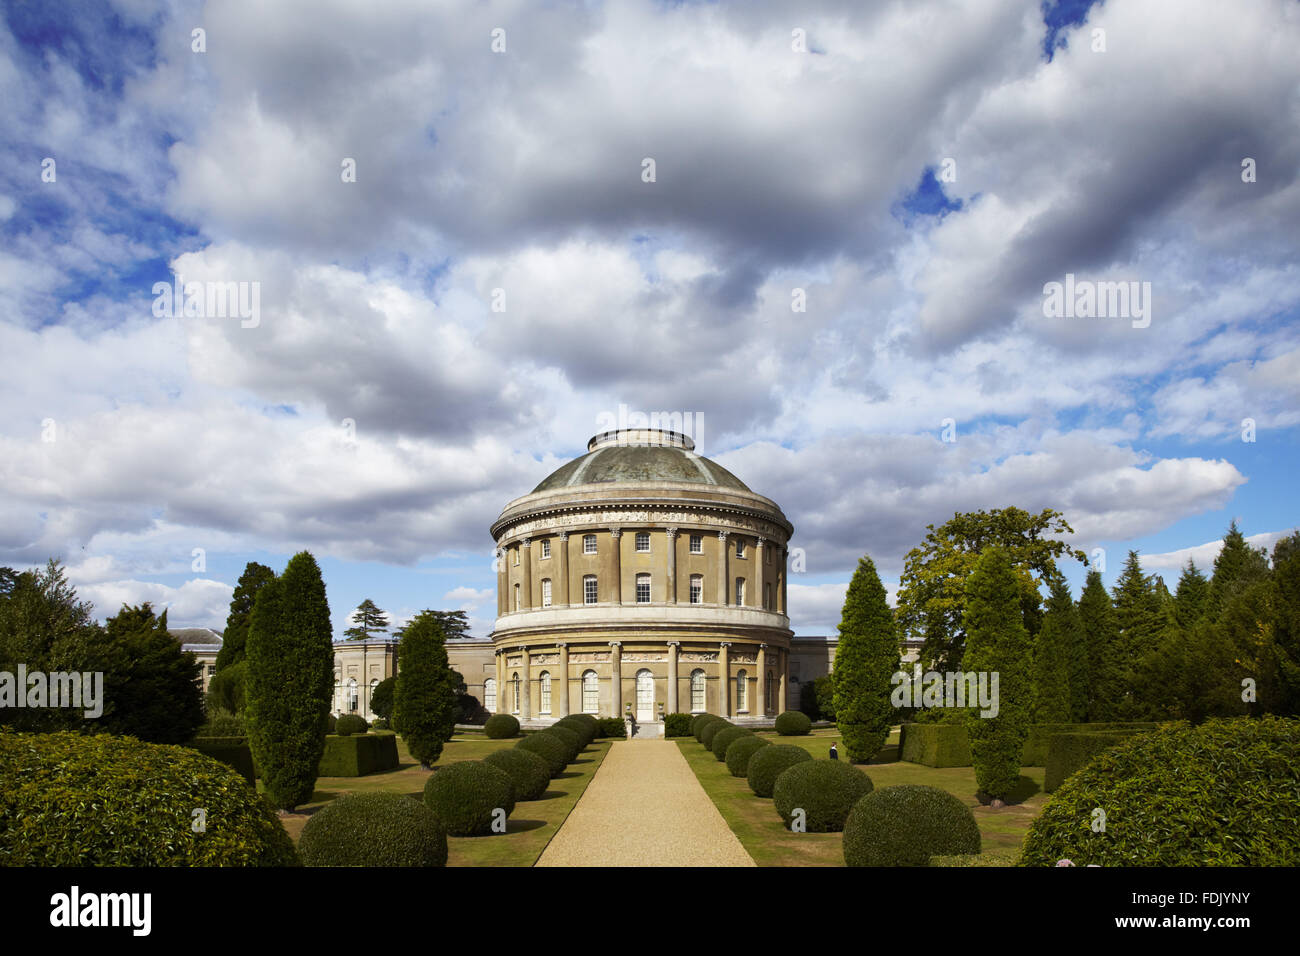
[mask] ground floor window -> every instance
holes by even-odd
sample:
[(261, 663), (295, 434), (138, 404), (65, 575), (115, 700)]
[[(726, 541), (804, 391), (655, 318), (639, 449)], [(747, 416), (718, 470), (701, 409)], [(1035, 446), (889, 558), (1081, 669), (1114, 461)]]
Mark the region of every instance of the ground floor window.
[(582, 676), (582, 700), (583, 712), (593, 714), (598, 713), (598, 684), (596, 672), (588, 669)]
[(548, 671), (543, 671), (540, 676), (541, 713), (546, 714), (551, 714), (551, 676)]
[(737, 711), (747, 711), (747, 674), (745, 670), (740, 670), (736, 677), (736, 707)]
[(516, 671), (513, 675), (511, 683), (512, 685), (512, 712), (516, 713), (520, 713), (520, 682), (519, 675)]
[(490, 713), (495, 713), (497, 705), (497, 693), (496, 682), (494, 678), (486, 678), (484, 688), (484, 705), (486, 710)]
[(692, 712), (702, 712), (706, 709), (705, 696), (705, 675), (703, 669), (696, 669), (691, 672), (690, 679), (691, 708)]

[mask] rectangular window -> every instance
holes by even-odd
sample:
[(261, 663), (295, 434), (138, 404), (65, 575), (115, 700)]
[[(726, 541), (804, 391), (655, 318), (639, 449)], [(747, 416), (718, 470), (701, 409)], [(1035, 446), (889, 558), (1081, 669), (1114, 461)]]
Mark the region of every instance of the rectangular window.
[(689, 586), (690, 588), (690, 597), (689, 599), (691, 604), (702, 604), (702, 582), (703, 580), (701, 575), (691, 575)]
[(743, 578), (737, 578), (735, 582), (735, 606), (744, 606), (744, 586), (745, 582)]
[(518, 612), (521, 608), (521, 592), (519, 584), (514, 584), (514, 610)]
[(597, 585), (597, 577), (594, 575), (588, 575), (584, 577), (584, 600), (585, 604), (592, 605), (596, 604), (598, 596)]
[(550, 579), (543, 579), (542, 584), (542, 607), (550, 607), (552, 604), (552, 583)]
[(520, 563), (520, 554), (521, 548), (517, 546), (513, 549), (514, 557), (513, 565), (518, 566)]
[(595, 534), (586, 534), (583, 538), (583, 546), (584, 554), (597, 554), (597, 539)]
[(651, 582), (650, 575), (646, 574), (638, 574), (636, 577), (636, 601), (640, 604), (648, 604), (651, 600)]
[(635, 548), (638, 553), (648, 553), (650, 550), (650, 535), (646, 532), (637, 532), (635, 539)]
[(541, 543), (541, 559), (549, 559), (551, 555), (551, 546), (549, 540), (543, 540)]
[(702, 541), (702, 535), (696, 534), (692, 534), (690, 537), (690, 544), (689, 549), (691, 554), (703, 554)]
[(737, 537), (736, 542), (736, 557), (741, 558), (745, 558), (745, 543), (743, 539)]
[(771, 583), (764, 583), (764, 607), (768, 610), (772, 610), (771, 597)]

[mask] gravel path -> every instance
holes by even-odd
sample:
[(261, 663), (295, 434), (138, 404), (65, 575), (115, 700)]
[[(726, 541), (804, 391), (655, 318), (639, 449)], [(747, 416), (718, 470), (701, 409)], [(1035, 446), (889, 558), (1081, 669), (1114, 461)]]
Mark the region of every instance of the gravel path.
[(755, 866), (753, 861), (717, 811), (674, 742), (660, 739), (615, 742), (587, 789), (539, 859), (536, 866)]

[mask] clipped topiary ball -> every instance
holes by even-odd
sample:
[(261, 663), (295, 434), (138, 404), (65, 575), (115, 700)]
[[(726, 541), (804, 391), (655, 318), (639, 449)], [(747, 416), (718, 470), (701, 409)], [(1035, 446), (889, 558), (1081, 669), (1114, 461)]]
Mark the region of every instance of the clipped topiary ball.
[(443, 867), (447, 859), (446, 833), (432, 810), (414, 799), (395, 793), (345, 794), (311, 815), (301, 834), (299, 848), (305, 862), (309, 866)]
[(700, 741), (705, 747), (711, 750), (713, 738), (716, 733), (726, 728), (735, 726), (722, 718), (719, 718), (714, 721), (709, 723), (704, 726), (701, 732)]
[(551, 778), (555, 777), (564, 770), (568, 763), (568, 749), (562, 741), (553, 735), (538, 733), (525, 736), (515, 745), (515, 748), (535, 753), (547, 762)]
[(981, 835), (972, 810), (947, 791), (925, 785), (896, 785), (874, 791), (861, 798), (852, 808), (843, 826), (843, 849), (846, 865), (852, 867), (883, 866), (928, 866), (932, 856), (979, 854), (981, 847)]
[(551, 776), (549, 764), (540, 756), (533, 752), (515, 747), (496, 751), (483, 758), (485, 762), (507, 773), (511, 778), (514, 788), (515, 803), (540, 799), (548, 788)]
[(804, 832), (837, 832), (843, 829), (845, 821), (854, 805), (873, 789), (873, 783), (867, 775), (850, 764), (837, 761), (813, 761), (797, 763), (787, 768), (777, 777), (773, 791), (774, 806), (789, 829), (798, 809), (803, 811)]
[(807, 715), (799, 711), (787, 711), (780, 714), (775, 721), (775, 730), (779, 736), (803, 736), (809, 734), (813, 723)]
[(366, 733), (368, 729), (366, 721), (358, 715), (346, 714), (337, 718), (335, 733), (341, 736), (347, 736)]
[(496, 714), (489, 717), (484, 725), (484, 731), (487, 737), (494, 739), (509, 739), (518, 736), (520, 731), (519, 721), (510, 714)]
[(799, 746), (778, 744), (757, 751), (750, 757), (747, 774), (747, 780), (751, 790), (759, 797), (771, 797), (777, 777), (786, 769), (792, 765), (814, 759), (807, 751)]
[(437, 817), (450, 835), (471, 836), (491, 833), (494, 820), (499, 818), (498, 810), (503, 810), (507, 818), (515, 806), (513, 779), (504, 771), (483, 761), (461, 761), (438, 768), (426, 782), (424, 790), (424, 803)]
[(570, 728), (554, 725), (540, 732), (541, 734), (555, 736), (563, 742), (566, 748), (566, 763), (572, 763), (583, 748), (578, 734)]
[(586, 748), (593, 741), (596, 728), (595, 722), (582, 721), (575, 718), (565, 717), (552, 726), (571, 730), (578, 735), (581, 750)]
[(753, 754), (763, 747), (770, 746), (769, 741), (757, 736), (750, 734), (736, 739), (727, 747), (725, 754), (725, 763), (732, 776), (743, 778), (747, 776), (749, 762)]
[(708, 713), (704, 713), (693, 717), (691, 725), (691, 733), (699, 741), (703, 727), (708, 723), (721, 718), (716, 715)]
[[(5, 731), (0, 738), (0, 866), (142, 866), (300, 866), (298, 854), (268, 800), (256, 793), (236, 769), (187, 747), (154, 744), (106, 734), (84, 735), (70, 732), (35, 734)], [(194, 833), (195, 808), (205, 809), (205, 831)]]
[[(1300, 828), (1297, 824), (1297, 794), (1300, 790), (1300, 719), (1266, 716), (1259, 718), (1212, 719), (1196, 727), (1178, 723), (1135, 736), (1102, 753), (1059, 786), (1030, 827), (1023, 846), (1020, 865), (1053, 866), (1063, 858), (1079, 866), (1300, 866)], [(1098, 806), (1106, 811), (1105, 833), (1094, 833), (1089, 825)]]
[(744, 736), (753, 736), (753, 731), (744, 728), (729, 726), (723, 726), (712, 735), (709, 747), (719, 762), (724, 762), (727, 748), (733, 741)]
[(589, 724), (594, 732), (599, 720), (593, 715), (586, 713), (577, 713), (568, 715), (563, 719), (568, 720), (578, 720)]

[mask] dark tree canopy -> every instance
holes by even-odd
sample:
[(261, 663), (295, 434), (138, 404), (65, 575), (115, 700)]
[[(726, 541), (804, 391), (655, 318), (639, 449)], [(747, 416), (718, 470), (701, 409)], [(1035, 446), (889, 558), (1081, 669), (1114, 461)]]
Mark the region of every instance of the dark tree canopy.
[(221, 671), (244, 660), (249, 623), (258, 591), (275, 578), (274, 570), (256, 562), (248, 562), (234, 590), (223, 636), (223, 642), (215, 663), (216, 671)]
[(389, 621), (385, 613), (375, 605), (371, 599), (366, 598), (362, 602), (352, 614), (350, 619), (353, 625), (344, 631), (344, 635), (347, 640), (366, 640), (375, 635), (381, 634), (387, 631), (389, 626)]
[(454, 732), (457, 709), (457, 676), (449, 665), (439, 613), (426, 610), (412, 619), (404, 629), (399, 650), (394, 705), (394, 721), (410, 752), (426, 769), (439, 759), (444, 744)]
[(199, 665), (192, 654), (182, 651), (180, 644), (168, 631), (166, 610), (156, 617), (149, 601), (139, 606), (123, 606), (118, 614), (108, 619), (105, 628), (105, 638), (119, 665), (105, 675), (105, 694), (114, 704), (112, 712), (105, 720), (105, 729), (110, 733), (132, 736), (152, 743), (177, 744), (189, 741), (204, 719)]
[(834, 680), (834, 713), (849, 759), (855, 762), (866, 762), (875, 756), (884, 745), (896, 716), (891, 702), (892, 678), (899, 668), (899, 648), (893, 612), (887, 602), (886, 593), (871, 558), (863, 556), (848, 587), (839, 628), (839, 639), (832, 676)]
[(1119, 627), (1112, 601), (1104, 585), (1100, 571), (1094, 569), (1089, 571), (1078, 603), (1079, 617), (1089, 657), (1089, 700), (1087, 716), (1088, 721), (1115, 720), (1118, 702), (1126, 690), (1124, 663), (1120, 644)]

